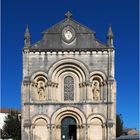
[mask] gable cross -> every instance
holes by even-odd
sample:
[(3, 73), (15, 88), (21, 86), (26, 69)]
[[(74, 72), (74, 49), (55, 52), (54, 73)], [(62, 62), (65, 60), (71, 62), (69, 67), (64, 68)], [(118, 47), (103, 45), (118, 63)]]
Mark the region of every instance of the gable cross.
[(72, 13), (69, 11), (64, 15), (68, 18), (71, 18), (72, 17)]

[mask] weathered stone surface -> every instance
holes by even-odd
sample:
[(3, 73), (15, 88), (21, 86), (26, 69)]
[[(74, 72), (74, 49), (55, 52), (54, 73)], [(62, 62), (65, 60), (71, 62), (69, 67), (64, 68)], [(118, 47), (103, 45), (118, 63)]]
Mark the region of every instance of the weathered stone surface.
[[(60, 140), (65, 138), (62, 130), (61, 132), (63, 118), (70, 117), (74, 119), (76, 123), (76, 134), (71, 135), (78, 140), (110, 140), (115, 137), (116, 99), (116, 85), (114, 75), (114, 49), (104, 45), (96, 40), (94, 32), (69, 17), (47, 30), (43, 32), (43, 39), (33, 45), (29, 48), (23, 49), (23, 70), (22, 95), (22, 140)], [(67, 76), (74, 81), (72, 86), (71, 81), (65, 83), (64, 80)], [(71, 33), (66, 34), (66, 40), (61, 38), (63, 33), (67, 32), (69, 29)], [(67, 98), (71, 100), (65, 99), (66, 95), (74, 93)], [(72, 36), (70, 35), (74, 35), (74, 39), (71, 40)], [(63, 91), (65, 86), (65, 92)], [(73, 29), (75, 33), (73, 34)]]

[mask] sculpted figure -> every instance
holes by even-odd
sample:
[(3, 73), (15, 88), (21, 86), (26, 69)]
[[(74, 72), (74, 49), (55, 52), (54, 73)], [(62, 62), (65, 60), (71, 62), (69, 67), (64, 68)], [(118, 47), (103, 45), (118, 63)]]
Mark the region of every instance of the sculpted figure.
[(43, 82), (40, 82), (38, 86), (37, 92), (38, 91), (39, 100), (43, 100), (45, 97), (45, 85), (44, 87)]
[(95, 100), (99, 100), (100, 92), (100, 90), (99, 83), (95, 81), (93, 85), (92, 94), (93, 92), (93, 99)]

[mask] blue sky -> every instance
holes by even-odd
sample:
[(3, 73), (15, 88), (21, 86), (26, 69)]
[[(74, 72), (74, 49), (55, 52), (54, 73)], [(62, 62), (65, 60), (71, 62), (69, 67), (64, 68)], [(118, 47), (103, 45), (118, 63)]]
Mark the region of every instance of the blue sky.
[(41, 35), (40, 33), (54, 24), (55, 24), (64, 18), (64, 14), (69, 10), (73, 13), (73, 18), (79, 22), (90, 28), (95, 31), (98, 39), (105, 43), (106, 43), (106, 36), (110, 22), (112, 25), (114, 36), (114, 43), (116, 52), (115, 69), (115, 74), (117, 82), (117, 112), (122, 114), (124, 121), (125, 127), (132, 127), (138, 129), (139, 125), (138, 119), (139, 89), (139, 70), (138, 64), (139, 58), (138, 29), (138, 0), (72, 0), (2, 0), (2, 18), (1, 27), (2, 31), (1, 33), (2, 37), (1, 38), (2, 42), (1, 47), (1, 80), (2, 84), (1, 86), (2, 100), (1, 107), (6, 108), (16, 108), (20, 109), (21, 103), (20, 89), (22, 77), (22, 49), (24, 45), (24, 41), (23, 38), (26, 24), (29, 24), (31, 36), (32, 43), (33, 43), (41, 39)]

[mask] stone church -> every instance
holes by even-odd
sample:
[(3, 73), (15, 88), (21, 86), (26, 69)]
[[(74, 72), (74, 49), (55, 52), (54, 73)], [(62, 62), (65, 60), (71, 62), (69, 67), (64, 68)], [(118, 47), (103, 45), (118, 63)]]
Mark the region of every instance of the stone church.
[(22, 140), (111, 140), (115, 138), (116, 118), (116, 84), (114, 76), (114, 57), (113, 34), (110, 26), (106, 37), (108, 42), (104, 43), (100, 42), (96, 37), (96, 33), (90, 29), (73, 19), (71, 13), (67, 12), (65, 15), (65, 19), (54, 25), (48, 29), (42, 32), (42, 39), (31, 45), (30, 42), (30, 35), (28, 26), (27, 26), (24, 37), (25, 45), (23, 49), (23, 76), (21, 89), (22, 99)]

